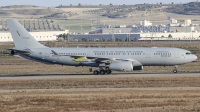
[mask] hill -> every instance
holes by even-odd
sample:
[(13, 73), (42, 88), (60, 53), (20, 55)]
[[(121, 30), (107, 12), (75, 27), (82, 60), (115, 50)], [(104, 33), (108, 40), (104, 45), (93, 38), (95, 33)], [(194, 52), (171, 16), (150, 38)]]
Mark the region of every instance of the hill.
[(190, 2), (192, 3), (184, 4), (174, 5), (166, 9), (166, 12), (179, 14), (188, 15), (199, 15), (200, 13), (200, 3), (198, 2)]
[[(71, 6), (73, 5), (65, 6), (59, 6), (55, 8), (49, 7), (43, 7), (28, 5), (16, 5), (10, 6), (0, 7), (0, 14), (1, 18), (0, 23), (0, 28), (3, 28), (3, 30), (8, 30), (4, 22), (6, 18), (15, 18), (23, 21), (22, 23), (29, 27), (30, 24), (32, 29), (40, 30), (51, 29), (51, 30), (56, 29), (70, 29), (71, 32), (89, 32), (93, 26), (106, 25), (128, 25), (139, 24), (143, 20), (147, 20), (152, 21), (153, 25), (158, 24), (165, 24), (168, 17), (176, 19), (180, 22), (184, 21), (186, 19), (191, 19), (193, 24), (200, 24), (199, 6), (200, 4), (193, 3), (183, 4), (165, 4), (159, 3), (157, 4), (149, 4), (127, 5), (126, 4), (120, 5), (112, 5), (114, 4), (106, 5), (101, 4), (97, 5), (85, 5)], [(40, 26), (44, 23), (46, 24), (41, 27)], [(52, 20), (54, 22), (48, 22)]]

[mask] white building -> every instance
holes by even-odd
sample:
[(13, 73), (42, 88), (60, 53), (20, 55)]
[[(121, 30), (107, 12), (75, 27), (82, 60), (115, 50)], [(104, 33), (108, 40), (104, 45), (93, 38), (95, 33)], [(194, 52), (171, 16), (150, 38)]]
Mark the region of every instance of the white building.
[(187, 27), (171, 27), (169, 28), (169, 32), (184, 32), (182, 33), (187, 32), (194, 32), (195, 31), (195, 27), (185, 26)]
[(190, 26), (192, 24), (191, 20), (185, 20), (185, 26)]
[(177, 24), (179, 22), (175, 19), (171, 19), (171, 24)]
[(144, 20), (145, 21), (141, 21), (140, 24), (140, 25), (145, 26), (152, 26), (152, 23), (150, 21)]
[[(64, 31), (56, 31), (42, 32), (30, 32), (31, 35), (38, 41), (53, 41), (57, 40), (57, 37), (58, 35), (66, 33), (66, 34), (70, 32), (67, 30)], [(11, 35), (10, 32), (0, 32), (0, 42), (12, 42), (13, 40)]]
[(140, 40), (200, 40), (200, 33), (196, 32), (189, 32), (187, 33), (141, 33), (140, 36)]
[(178, 20), (174, 19), (169, 19), (171, 20), (167, 20), (167, 25), (172, 26), (170, 27), (180, 26), (180, 23), (178, 23)]

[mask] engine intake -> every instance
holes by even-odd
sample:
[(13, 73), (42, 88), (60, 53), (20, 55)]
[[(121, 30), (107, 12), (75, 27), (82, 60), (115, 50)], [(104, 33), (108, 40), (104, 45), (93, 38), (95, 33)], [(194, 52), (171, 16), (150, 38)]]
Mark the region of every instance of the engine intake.
[(135, 66), (134, 65), (133, 70), (143, 70), (143, 66)]

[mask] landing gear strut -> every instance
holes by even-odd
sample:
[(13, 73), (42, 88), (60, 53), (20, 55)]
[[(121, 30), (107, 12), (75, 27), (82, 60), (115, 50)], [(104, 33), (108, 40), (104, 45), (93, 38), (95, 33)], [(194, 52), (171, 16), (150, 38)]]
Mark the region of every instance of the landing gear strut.
[(178, 69), (177, 71), (178, 66), (176, 65), (173, 71), (173, 73), (178, 73)]

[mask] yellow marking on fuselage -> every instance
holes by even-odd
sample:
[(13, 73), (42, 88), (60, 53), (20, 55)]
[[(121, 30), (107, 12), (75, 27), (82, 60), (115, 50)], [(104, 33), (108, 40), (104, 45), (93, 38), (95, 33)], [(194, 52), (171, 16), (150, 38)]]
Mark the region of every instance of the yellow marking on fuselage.
[(78, 62), (83, 62), (81, 61), (88, 59), (85, 57), (81, 57), (77, 58), (74, 58), (73, 61)]

